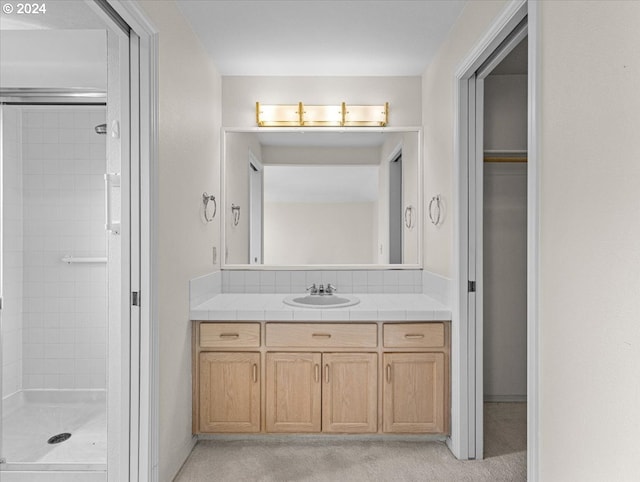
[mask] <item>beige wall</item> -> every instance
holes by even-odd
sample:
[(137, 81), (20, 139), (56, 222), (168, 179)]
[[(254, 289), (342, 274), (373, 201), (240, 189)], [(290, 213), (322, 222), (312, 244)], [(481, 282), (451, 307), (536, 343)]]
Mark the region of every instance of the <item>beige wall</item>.
[(160, 335), (160, 401), (159, 472), (161, 481), (171, 480), (191, 449), (191, 327), (189, 321), (189, 306), (188, 283), (189, 279), (212, 271), (212, 247), (219, 239), (219, 214), (214, 223), (204, 224), (201, 219), (202, 192), (206, 191), (215, 195), (219, 194), (219, 164), (220, 98), (221, 78), (173, 1), (141, 1), (140, 4), (159, 32), (159, 207), (159, 241), (158, 288)]
[[(484, 163), (484, 193), (483, 288), (484, 394), (485, 400), (520, 400), (526, 397), (527, 379), (527, 163)], [(527, 150), (527, 74), (496, 75), (491, 74), (484, 81), (484, 150)]]
[(484, 100), (485, 104), (484, 119), (484, 150), (527, 150), (527, 128), (528, 124), (527, 107), (527, 84), (528, 78), (526, 74), (503, 74), (501, 75), (489, 75), (484, 82)]
[(640, 122), (640, 1), (609, 1), (585, 2), (541, 2), (541, 66), (540, 267), (540, 345), (541, 349), (540, 480), (627, 481), (640, 478), (640, 195), (640, 144), (638, 140)]
[(307, 104), (334, 104), (344, 101), (353, 104), (370, 104), (374, 105), (389, 102), (389, 126), (416, 126), (421, 124), (421, 100), (420, 77), (290, 77), (224, 76), (222, 85), (223, 95), (222, 103), (223, 111), (222, 124), (227, 127), (247, 127), (256, 125), (255, 112), (255, 101), (265, 104), (291, 104), (301, 101)]
[(264, 264), (280, 265), (311, 264), (370, 264), (374, 262), (372, 237), (375, 237), (373, 223), (375, 212), (375, 203), (358, 202), (348, 203), (295, 203), (264, 203)]
[(436, 227), (428, 221), (424, 223), (424, 265), (425, 269), (446, 277), (452, 277), (453, 223), (453, 196), (454, 94), (454, 76), (458, 66), (488, 29), (491, 22), (507, 3), (505, 0), (469, 1), (443, 45), (423, 76), (422, 88), (424, 141), (424, 175), (423, 220), (429, 218), (425, 215), (429, 200), (438, 193), (442, 195), (444, 210), (443, 223)]

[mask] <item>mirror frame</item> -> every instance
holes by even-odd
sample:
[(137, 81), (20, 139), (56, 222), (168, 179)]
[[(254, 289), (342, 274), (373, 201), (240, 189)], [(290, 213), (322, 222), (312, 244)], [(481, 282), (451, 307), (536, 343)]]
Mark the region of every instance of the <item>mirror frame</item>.
[[(423, 172), (423, 128), (416, 126), (408, 126), (404, 127), (347, 127), (315, 127), (311, 128), (299, 127), (222, 127), (221, 132), (220, 187), (220, 270), (255, 270), (259, 271), (294, 270), (398, 270), (408, 270), (423, 269), (423, 249), (424, 227), (422, 209), (424, 205), (423, 194), (424, 177)], [(418, 139), (418, 196), (417, 209), (418, 251), (417, 255), (418, 263), (412, 264), (313, 264), (302, 265), (230, 264), (226, 263), (226, 227), (227, 215), (231, 216), (230, 206), (227, 206), (226, 197), (226, 133), (264, 133), (266, 132), (336, 132), (365, 133), (378, 132), (383, 133), (406, 132), (416, 132)]]

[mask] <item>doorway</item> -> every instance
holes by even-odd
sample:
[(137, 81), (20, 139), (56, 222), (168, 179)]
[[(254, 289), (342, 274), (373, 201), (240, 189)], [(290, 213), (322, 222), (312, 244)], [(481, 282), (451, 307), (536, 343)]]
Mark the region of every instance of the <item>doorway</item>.
[(403, 202), (403, 176), (402, 151), (389, 163), (389, 264), (403, 264), (403, 224), (402, 210)]
[[(140, 70), (141, 57), (148, 59), (140, 38), (106, 1), (47, 3), (47, 14), (18, 19), (2, 16), (2, 164), (2, 235), (0, 296), (3, 302), (0, 318), (3, 340), (11, 340), (11, 349), (0, 353), (3, 367), (0, 377), (3, 386), (0, 416), (0, 478), (15, 481), (30, 480), (109, 481), (139, 480), (138, 473), (147, 474), (148, 449), (149, 437), (138, 436), (150, 418), (150, 403), (141, 411), (140, 396), (148, 397), (148, 373), (153, 366), (142, 358), (150, 348), (149, 334), (144, 332), (152, 300), (148, 260), (140, 256), (140, 245), (147, 244), (150, 231), (149, 186), (149, 142), (139, 138), (150, 123), (139, 116), (148, 109), (148, 99), (140, 99), (141, 74), (149, 77), (151, 65)], [(145, 304), (129, 302), (142, 286), (148, 289)], [(34, 421), (33, 410), (43, 417), (43, 423)], [(74, 443), (92, 450), (74, 450)], [(37, 443), (26, 440), (33, 435), (39, 436)], [(27, 428), (35, 422), (42, 431)], [(29, 423), (19, 422), (24, 415)], [(10, 63), (18, 55), (20, 62)]]
[[(483, 200), (482, 219), (477, 225), (477, 230), (482, 232), (481, 264), (482, 268), (482, 284), (483, 394), (484, 405), (483, 416), (483, 457), (492, 457), (509, 453), (526, 452), (527, 350), (527, 82), (528, 67), (527, 63), (528, 41), (526, 37), (514, 46), (507, 44), (510, 51), (497, 65), (492, 56), (478, 71), (476, 78), (476, 96), (478, 116), (482, 110), (482, 123), (476, 124), (477, 136), (483, 140), (483, 161), (481, 165), (482, 193), (476, 193)], [(495, 55), (502, 56), (506, 53), (500, 49)]]
[(262, 265), (263, 261), (263, 228), (262, 224), (263, 218), (263, 187), (264, 183), (263, 178), (263, 165), (249, 150), (249, 256), (250, 264)]
[(538, 198), (536, 147), (537, 131), (535, 106), (537, 101), (537, 6), (524, 0), (508, 3), (484, 36), (461, 63), (455, 74), (457, 109), (455, 115), (455, 183), (457, 214), (454, 229), (455, 233), (452, 341), (452, 350), (458, 361), (452, 368), (452, 434), (448, 444), (453, 453), (460, 459), (482, 458), (484, 454), (484, 359), (484, 286), (483, 265), (484, 163), (484, 78), (527, 36), (529, 40), (527, 55), (527, 215), (527, 287), (526, 291), (527, 305), (527, 394), (527, 471), (530, 478), (535, 479), (537, 472), (537, 413), (538, 409), (537, 348), (537, 208)]

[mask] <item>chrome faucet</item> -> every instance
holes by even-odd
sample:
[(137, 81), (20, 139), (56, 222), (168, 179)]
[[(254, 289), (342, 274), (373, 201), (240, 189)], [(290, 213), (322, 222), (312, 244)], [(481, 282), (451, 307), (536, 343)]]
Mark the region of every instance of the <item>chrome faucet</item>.
[(325, 287), (323, 283), (318, 286), (314, 283), (312, 285), (306, 288), (310, 295), (332, 295), (338, 289), (330, 283)]

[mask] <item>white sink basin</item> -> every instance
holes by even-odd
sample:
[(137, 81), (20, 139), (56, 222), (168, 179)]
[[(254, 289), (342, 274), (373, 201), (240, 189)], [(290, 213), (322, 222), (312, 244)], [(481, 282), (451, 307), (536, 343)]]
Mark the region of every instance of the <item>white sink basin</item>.
[(296, 307), (313, 308), (341, 308), (356, 305), (361, 301), (357, 298), (358, 297), (345, 295), (308, 295), (304, 296), (298, 295), (294, 295), (288, 297), (283, 300), (285, 304)]

